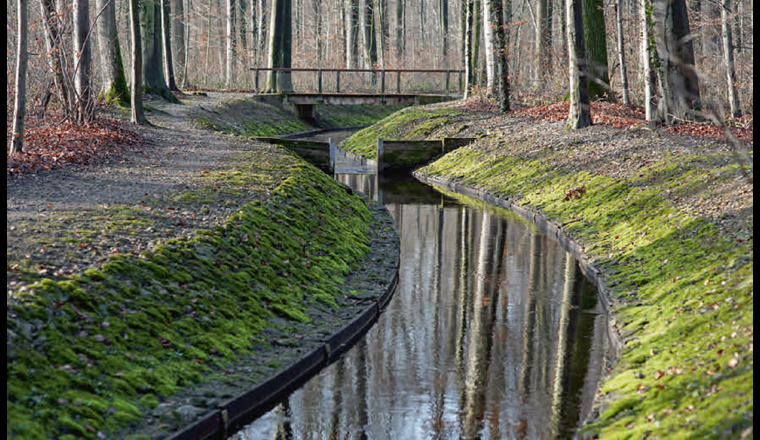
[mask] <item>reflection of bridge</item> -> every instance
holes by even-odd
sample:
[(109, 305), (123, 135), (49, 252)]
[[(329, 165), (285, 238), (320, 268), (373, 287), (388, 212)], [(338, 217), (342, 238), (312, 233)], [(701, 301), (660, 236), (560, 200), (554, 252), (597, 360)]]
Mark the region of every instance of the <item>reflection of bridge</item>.
[[(254, 76), (254, 87), (259, 98), (263, 100), (282, 100), (282, 103), (293, 106), (295, 115), (308, 120), (313, 117), (313, 108), (315, 104), (322, 103), (337, 105), (353, 105), (376, 104), (401, 105), (424, 104), (451, 100), (461, 98), (462, 92), (464, 70), (426, 69), (345, 69), (323, 68), (252, 68)], [(263, 72), (273, 75), (272, 79), (267, 79), (267, 86), (262, 86), (261, 76)], [(456, 75), (456, 82), (452, 84), (452, 75)], [(435, 81), (428, 81), (431, 75), (435, 77)], [(402, 74), (406, 76), (402, 82)], [(389, 89), (388, 85), (396, 86)]]

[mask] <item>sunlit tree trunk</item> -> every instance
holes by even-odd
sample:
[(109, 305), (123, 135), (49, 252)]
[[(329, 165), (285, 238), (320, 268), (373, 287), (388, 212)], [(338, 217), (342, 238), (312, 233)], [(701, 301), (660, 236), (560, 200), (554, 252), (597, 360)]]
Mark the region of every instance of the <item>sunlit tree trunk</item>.
[(174, 63), (174, 72), (182, 75), (182, 81), (184, 81), (184, 72), (187, 61), (187, 55), (185, 49), (185, 44), (186, 20), (183, 0), (171, 0), (171, 32), (172, 56)]
[(28, 64), (28, 55), (27, 51), (28, 41), (28, 9), (27, 0), (17, 0), (17, 19), (18, 35), (16, 60), (14, 98), (13, 123), (12, 127), (10, 151), (14, 154), (19, 154), (23, 153), (24, 147), (24, 129), (26, 110), (26, 84)]
[(483, 14), (483, 28), (484, 46), (486, 65), (486, 86), (489, 94), (496, 95), (496, 87), (497, 83), (495, 74), (496, 70), (496, 58), (494, 38), (495, 29), (494, 28), (495, 15), (496, 11), (492, 1), (488, 0), (484, 0), (485, 3), (482, 8)]
[(739, 96), (736, 85), (736, 78), (734, 56), (734, 51), (732, 39), (732, 28), (730, 18), (731, 7), (730, 0), (723, 0), (723, 8), (721, 9), (722, 25), (722, 34), (724, 54), (728, 95), (731, 114), (732, 118), (741, 116), (741, 106)]
[(226, 19), (226, 36), (225, 40), (226, 44), (225, 83), (227, 88), (231, 88), (233, 80), (234, 58), (235, 30), (235, 20), (236, 4), (235, 0), (227, 0), (226, 3), (227, 12)]
[(652, 66), (652, 60), (654, 55), (656, 55), (656, 48), (653, 42), (652, 33), (651, 18), (652, 8), (650, 0), (641, 0), (641, 8), (642, 46), (641, 52), (642, 72), (644, 88), (644, 99), (645, 117), (647, 121), (652, 121), (653, 119), (656, 106), (654, 101), (655, 97), (655, 93), (654, 72)]
[(550, 45), (550, 32), (548, 6), (550, 0), (537, 0), (536, 5), (535, 19), (536, 23), (535, 34), (535, 58), (534, 60), (536, 72), (534, 76), (534, 86), (536, 90), (541, 90), (545, 88), (546, 84), (550, 77), (548, 74), (551, 66)]
[(100, 57), (100, 69), (102, 73), (101, 98), (107, 102), (117, 103), (121, 105), (129, 105), (130, 97), (121, 53), (116, 24), (116, 8), (113, 0), (96, 0), (96, 10), (102, 11), (97, 28)]
[(585, 53), (583, 19), (583, 13), (581, 0), (566, 0), (567, 13), (566, 11), (568, 38), (568, 56), (570, 84), (570, 91), (569, 95), (570, 107), (566, 127), (570, 129), (579, 129), (591, 125), (590, 105), (587, 68)]
[(475, 61), (473, 55), (473, 24), (474, 2), (473, 0), (464, 0), (465, 4), (465, 21), (464, 42), (463, 46), (464, 50), (465, 79), (464, 90), (464, 99), (468, 98), (470, 90), (474, 83), (474, 74), (473, 70), (475, 65)]

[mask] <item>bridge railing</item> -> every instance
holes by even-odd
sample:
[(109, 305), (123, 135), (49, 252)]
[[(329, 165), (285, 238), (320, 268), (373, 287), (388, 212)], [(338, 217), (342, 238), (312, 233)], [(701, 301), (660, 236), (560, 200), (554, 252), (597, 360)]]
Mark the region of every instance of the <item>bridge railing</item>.
[[(379, 93), (380, 95), (393, 94), (441, 93), (447, 95), (453, 91), (462, 94), (464, 69), (349, 69), (327, 68), (276, 68), (252, 67), (255, 93), (338, 93)], [(426, 82), (424, 78), (420, 79), (420, 74), (438, 76), (435, 81)], [(303, 73), (306, 77), (296, 82), (292, 76)], [(271, 83), (269, 77), (270, 72), (273, 76)], [(402, 74), (406, 76), (402, 83)], [(360, 80), (355, 80), (358, 75)], [(439, 83), (440, 88), (436, 88)]]

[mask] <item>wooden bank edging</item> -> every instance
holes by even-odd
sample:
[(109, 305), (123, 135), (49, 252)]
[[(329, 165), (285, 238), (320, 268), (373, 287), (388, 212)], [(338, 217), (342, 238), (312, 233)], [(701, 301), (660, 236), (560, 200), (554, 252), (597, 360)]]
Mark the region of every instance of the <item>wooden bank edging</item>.
[[(431, 185), (443, 187), (451, 191), (470, 197), (481, 200), (487, 203), (508, 209), (535, 224), (540, 231), (554, 236), (558, 241), (578, 262), (582, 272), (598, 289), (600, 293), (599, 297), (606, 312), (610, 312), (612, 308), (609, 291), (601, 276), (601, 271), (590, 263), (584, 252), (584, 247), (573, 241), (563, 230), (563, 225), (550, 221), (537, 211), (518, 204), (509, 199), (496, 196), (490, 193), (459, 184), (449, 179), (433, 177), (414, 170), (413, 176), (423, 182)], [(613, 320), (608, 319), (607, 333), (613, 359), (616, 359), (624, 344), (623, 340)]]
[(397, 260), (393, 274), (384, 293), (375, 299), (374, 303), (338, 332), (330, 337), (324, 344), (310, 352), (294, 363), (245, 392), (222, 403), (215, 409), (198, 420), (169, 436), (169, 440), (224, 440), (273, 408), (278, 402), (317, 374), (320, 370), (336, 361), (356, 343), (372, 326), (378, 319), (392, 297), (398, 282), (399, 260)]

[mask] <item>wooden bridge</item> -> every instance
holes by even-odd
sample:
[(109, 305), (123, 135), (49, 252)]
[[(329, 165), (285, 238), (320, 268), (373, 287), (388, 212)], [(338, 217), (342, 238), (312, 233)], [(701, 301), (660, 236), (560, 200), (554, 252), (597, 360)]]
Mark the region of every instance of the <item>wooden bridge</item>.
[[(253, 68), (255, 95), (265, 101), (277, 100), (293, 107), (294, 112), (299, 118), (308, 119), (313, 118), (315, 104), (324, 103), (336, 105), (353, 105), (376, 104), (399, 105), (425, 104), (460, 99), (463, 93), (463, 69), (448, 70), (442, 69), (347, 69), (325, 68), (258, 68)], [(419, 79), (420, 75), (433, 75), (437, 80), (427, 82)], [(267, 77), (267, 85), (262, 84), (262, 73), (275, 76), (271, 82)], [(294, 81), (294, 74), (299, 74), (298, 81)], [(411, 75), (417, 75), (411, 80), (407, 79)], [(406, 77), (406, 81), (402, 81), (402, 73)], [(452, 83), (454, 76), (457, 80)]]

